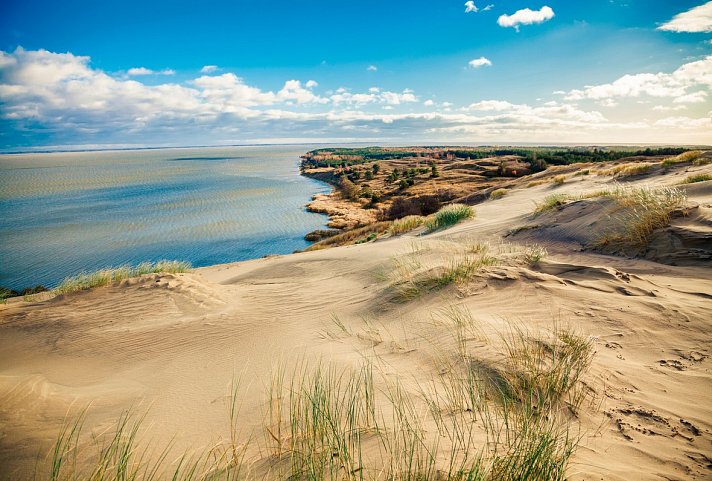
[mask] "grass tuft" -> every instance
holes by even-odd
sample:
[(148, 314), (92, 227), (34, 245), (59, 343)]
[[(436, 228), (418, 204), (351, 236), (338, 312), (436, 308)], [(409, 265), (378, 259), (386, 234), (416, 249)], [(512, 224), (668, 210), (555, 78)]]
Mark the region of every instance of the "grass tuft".
[(626, 210), (618, 217), (620, 229), (616, 232), (607, 234), (597, 241), (599, 246), (615, 245), (633, 248), (642, 248), (647, 245), (649, 237), (655, 230), (669, 225), (672, 214), (675, 210), (684, 208), (687, 198), (686, 193), (682, 190), (674, 187), (654, 188), (649, 187), (629, 188), (618, 186), (609, 193), (619, 206)]
[(688, 184), (708, 181), (712, 180), (712, 175), (708, 174), (698, 174), (694, 175), (691, 175), (684, 179), (681, 183), (684, 184)]
[(544, 198), (542, 202), (536, 204), (535, 214), (541, 214), (560, 207), (566, 204), (572, 198), (566, 194), (551, 194)]
[(417, 215), (410, 215), (408, 216), (394, 220), (389, 228), (389, 232), (393, 235), (397, 235), (409, 232), (423, 225), (426, 221), (426, 217)]
[(669, 167), (673, 166), (677, 164), (695, 162), (702, 156), (704, 152), (699, 150), (690, 151), (684, 152), (676, 156), (667, 158), (660, 164), (664, 167)]
[(114, 268), (108, 268), (89, 273), (82, 273), (76, 276), (67, 278), (53, 291), (58, 294), (64, 294), (93, 288), (103, 286), (126, 279), (152, 273), (183, 273), (191, 270), (191, 263), (180, 261), (163, 260), (155, 263), (146, 262), (133, 266), (126, 265)]
[(504, 196), (508, 193), (508, 189), (501, 188), (495, 190), (491, 192), (489, 198), (493, 200), (499, 199), (500, 198)]
[(426, 222), (426, 226), (429, 232), (455, 225), (464, 220), (471, 218), (475, 216), (475, 212), (473, 208), (467, 205), (461, 204), (450, 204), (441, 209)]

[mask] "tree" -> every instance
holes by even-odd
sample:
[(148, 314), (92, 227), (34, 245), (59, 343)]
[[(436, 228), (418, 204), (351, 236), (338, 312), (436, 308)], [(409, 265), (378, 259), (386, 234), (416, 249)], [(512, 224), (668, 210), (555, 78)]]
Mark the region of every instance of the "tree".
[(434, 178), (439, 177), (440, 174), (439, 174), (436, 163), (435, 162), (431, 162), (431, 177)]
[(350, 181), (347, 177), (343, 176), (340, 181), (340, 187), (343, 197), (347, 199), (354, 200), (358, 197), (359, 190), (354, 183)]

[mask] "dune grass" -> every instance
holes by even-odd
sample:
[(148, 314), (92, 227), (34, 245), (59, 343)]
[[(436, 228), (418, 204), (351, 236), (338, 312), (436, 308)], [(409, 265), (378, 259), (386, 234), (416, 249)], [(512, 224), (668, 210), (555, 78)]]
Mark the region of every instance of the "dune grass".
[(697, 174), (686, 177), (681, 183), (682, 184), (688, 184), (708, 181), (712, 180), (712, 175), (708, 174)]
[(344, 232), (327, 238), (321, 241), (315, 243), (308, 247), (305, 251), (310, 251), (319, 250), (331, 247), (350, 245), (369, 238), (372, 234), (376, 236), (369, 240), (374, 240), (380, 235), (388, 231), (391, 225), (391, 221), (382, 221), (373, 223), (365, 226), (350, 230)]
[(609, 194), (623, 210), (617, 219), (618, 228), (613, 231), (602, 236), (598, 241), (599, 247), (610, 246), (616, 246), (639, 249), (647, 245), (649, 237), (655, 230), (669, 225), (671, 216), (675, 210), (684, 208), (687, 198), (686, 194), (683, 190), (673, 187), (653, 188), (649, 187), (631, 188), (617, 186)]
[(649, 172), (656, 164), (646, 163), (626, 163), (617, 165), (607, 169), (602, 169), (597, 171), (596, 174), (600, 176), (613, 176), (617, 178), (622, 178), (631, 177)]
[[(571, 330), (554, 327), (553, 331), (537, 334), (516, 326), (494, 340), (486, 336), (468, 310), (456, 305), (438, 312), (433, 319), (435, 329), (451, 333), (450, 340), (434, 353), (431, 378), (425, 370), (418, 380), (405, 373), (395, 375), (378, 354), (351, 367), (322, 362), (277, 363), (268, 386), (263, 423), (250, 433), (240, 430), (240, 382), (233, 382), (225, 401), (229, 422), (229, 435), (208, 449), (176, 456), (168, 446), (160, 450), (140, 440), (142, 419), (129, 412), (121, 415), (114, 427), (97, 436), (89, 444), (80, 442), (86, 410), (61, 430), (47, 460), (47, 479), (54, 481), (77, 480), (106, 481), (242, 481), (282, 479), (314, 481), (498, 481), (503, 480), (564, 481), (570, 459), (578, 444), (577, 415), (590, 393), (581, 382), (593, 359), (593, 341)], [(499, 342), (502, 354), (501, 360), (482, 359), (468, 349), (471, 341), (476, 339), (477, 344)], [(344, 326), (343, 332), (351, 334), (350, 328)]]
[(664, 167), (669, 167), (673, 166), (677, 164), (686, 163), (691, 163), (697, 160), (702, 156), (704, 152), (699, 150), (690, 151), (684, 152), (676, 156), (670, 157), (664, 160), (661, 165)]
[(508, 193), (508, 189), (501, 188), (492, 191), (489, 196), (490, 199), (495, 200), (500, 198), (504, 196)]
[(475, 216), (475, 210), (470, 206), (463, 204), (450, 204), (441, 209), (427, 220), (426, 225), (429, 232), (453, 226), (464, 220), (471, 218)]
[(76, 276), (67, 278), (53, 291), (58, 294), (64, 294), (93, 288), (103, 286), (126, 279), (152, 273), (181, 273), (189, 271), (191, 267), (190, 263), (182, 261), (168, 260), (163, 260), (154, 263), (146, 262), (134, 266), (126, 265), (112, 268), (108, 268), (89, 273), (82, 273)]
[(558, 208), (564, 205), (571, 200), (570, 196), (566, 194), (552, 194), (547, 196), (546, 196), (542, 202), (536, 204), (536, 207), (534, 213), (537, 214), (541, 214)]
[(425, 223), (427, 218), (423, 216), (415, 215), (411, 215), (394, 220), (389, 228), (389, 232), (393, 235), (398, 235), (409, 232), (419, 227)]

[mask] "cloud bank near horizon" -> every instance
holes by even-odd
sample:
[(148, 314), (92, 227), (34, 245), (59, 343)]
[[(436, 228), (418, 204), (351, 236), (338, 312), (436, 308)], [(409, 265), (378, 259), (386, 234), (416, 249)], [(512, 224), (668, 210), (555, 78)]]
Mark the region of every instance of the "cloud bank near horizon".
[[(634, 142), (709, 143), (712, 126), (708, 92), (712, 89), (712, 55), (683, 64), (672, 72), (631, 73), (607, 83), (558, 92), (549, 99), (533, 99), (525, 103), (473, 97), (466, 106), (434, 100), (405, 87), (397, 92), (376, 87), (357, 92), (347, 86), (323, 91), (316, 80), (287, 79), (278, 90), (266, 90), (248, 83), (235, 73), (206, 66), (185, 81), (171, 81), (177, 75), (135, 67), (124, 74), (112, 74), (93, 67), (88, 56), (18, 48), (12, 52), (0, 51), (0, 98), (2, 123), (15, 139), (4, 134), (5, 149), (22, 145), (139, 143), (149, 145), (197, 143), (201, 144), (301, 138), (337, 139), (427, 140), (509, 142)], [(704, 107), (704, 116), (687, 113), (693, 108), (698, 111)], [(477, 66), (491, 65), (481, 58)], [(631, 117), (631, 108), (639, 113)]]

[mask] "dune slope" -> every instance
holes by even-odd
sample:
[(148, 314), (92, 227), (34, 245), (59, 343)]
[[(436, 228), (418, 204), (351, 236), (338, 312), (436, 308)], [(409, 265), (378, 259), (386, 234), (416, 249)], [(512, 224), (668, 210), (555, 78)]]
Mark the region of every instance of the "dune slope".
[[(503, 338), (515, 327), (531, 332), (550, 332), (564, 326), (591, 340), (595, 352), (590, 368), (582, 378), (590, 399), (573, 418), (581, 440), (567, 468), (568, 479), (708, 479), (712, 474), (712, 278), (709, 260), (693, 249), (709, 249), (710, 182), (688, 188), (688, 200), (696, 205), (693, 215), (674, 220), (666, 234), (657, 233), (650, 252), (634, 259), (585, 249), (592, 222), (601, 218), (605, 202), (574, 205), (537, 219), (530, 216), (536, 204), (553, 192), (576, 195), (610, 186), (609, 177), (571, 179), (560, 186), (544, 185), (512, 189), (506, 196), (477, 205), (477, 218), (429, 235), (410, 234), (373, 243), (216, 266), (184, 274), (146, 276), (109, 287), (67, 295), (40, 302), (12, 302), (0, 307), (0, 468), (8, 479), (30, 479), (39, 453), (42, 463), (66, 417), (88, 406), (84, 442), (107, 429), (126, 408), (145, 414), (141, 436), (157, 447), (172, 444), (173, 453), (209, 446), (228, 436), (226, 397), (233, 378), (241, 377), (241, 434), (251, 436), (246, 455), (257, 473), (264, 473), (270, 434), (264, 431), (268, 390), (276, 368), (319, 362), (350, 367), (371, 359), (385, 378), (401, 379), (415, 396), (419, 391), (414, 385), (444, 376), (455, 348), (441, 318), (449, 308), (469, 313), (479, 334), (461, 339), (471, 361), (485, 367), (502, 364)], [(491, 258), (464, 279), (415, 292), (401, 290), (462, 260), (475, 258), (486, 251)], [(674, 183), (679, 175), (635, 179), (630, 185)], [(549, 254), (537, 262), (526, 252), (532, 242), (545, 247)], [(689, 232), (697, 233), (694, 241), (669, 240), (672, 235), (689, 240)], [(514, 236), (511, 230), (529, 225)]]

